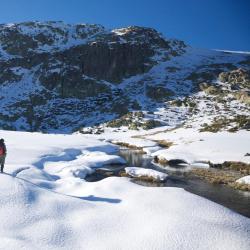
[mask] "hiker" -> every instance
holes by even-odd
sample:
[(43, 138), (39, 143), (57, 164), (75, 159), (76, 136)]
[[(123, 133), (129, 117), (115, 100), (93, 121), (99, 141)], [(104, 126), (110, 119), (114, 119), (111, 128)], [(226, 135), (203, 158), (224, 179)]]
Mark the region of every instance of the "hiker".
[(6, 146), (4, 142), (4, 139), (0, 139), (0, 158), (1, 172), (3, 172), (5, 160), (7, 152)]

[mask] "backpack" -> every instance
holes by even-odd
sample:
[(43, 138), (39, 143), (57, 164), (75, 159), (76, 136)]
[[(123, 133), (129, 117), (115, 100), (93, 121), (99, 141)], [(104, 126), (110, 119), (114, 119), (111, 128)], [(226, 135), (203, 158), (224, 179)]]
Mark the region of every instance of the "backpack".
[(0, 156), (1, 156), (5, 154), (4, 150), (5, 152), (4, 147), (3, 145), (2, 145), (0, 145)]

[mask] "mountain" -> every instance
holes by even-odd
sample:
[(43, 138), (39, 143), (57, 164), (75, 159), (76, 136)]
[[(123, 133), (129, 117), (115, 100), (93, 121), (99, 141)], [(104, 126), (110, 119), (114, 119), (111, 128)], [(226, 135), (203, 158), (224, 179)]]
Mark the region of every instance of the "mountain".
[[(192, 48), (184, 42), (176, 39), (166, 39), (154, 29), (135, 26), (113, 30), (109, 30), (100, 25), (90, 24), (69, 24), (54, 22), (29, 22), (0, 25), (0, 129), (51, 132), (71, 132), (79, 129), (83, 132), (90, 131), (87, 127), (105, 123), (105, 126), (118, 127), (125, 125), (131, 129), (147, 129), (163, 125), (173, 126), (188, 121), (198, 120), (205, 117), (211, 117), (210, 122), (218, 123), (218, 118), (226, 117), (223, 124), (234, 123), (240, 128), (249, 129), (250, 54)], [(208, 124), (201, 124), (202, 129), (211, 129)]]

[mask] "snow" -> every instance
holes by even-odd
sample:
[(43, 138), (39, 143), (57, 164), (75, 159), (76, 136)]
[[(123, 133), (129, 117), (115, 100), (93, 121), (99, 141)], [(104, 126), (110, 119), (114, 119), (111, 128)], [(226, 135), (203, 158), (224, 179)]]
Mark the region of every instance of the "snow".
[[(102, 165), (114, 163), (125, 163), (122, 159), (115, 155), (117, 147), (106, 142), (99, 141), (88, 136), (79, 135), (61, 135), (34, 133), (0, 131), (0, 136), (5, 139), (8, 149), (5, 169), (6, 173), (0, 175), (1, 186), (0, 191), (0, 249), (94, 249), (188, 249), (249, 249), (250, 240), (249, 235), (250, 220), (224, 207), (179, 188), (172, 188), (168, 187), (158, 188), (140, 186), (130, 182), (128, 178), (122, 177), (110, 177), (98, 182), (86, 182), (84, 177)], [(155, 173), (150, 170), (150, 175), (160, 175)]]
[(245, 176), (235, 181), (242, 184), (249, 184), (250, 186), (250, 175), (246, 176)]
[(122, 36), (128, 33), (129, 31), (130, 30), (126, 28), (122, 28), (120, 29), (115, 29), (111, 31), (119, 36)]
[(135, 167), (126, 167), (125, 170), (127, 174), (133, 177), (150, 177), (156, 180), (161, 181), (162, 181), (166, 179), (168, 175), (164, 173), (151, 169), (147, 169)]
[(147, 155), (152, 155), (152, 153), (156, 152), (162, 148), (159, 146), (145, 147), (144, 145), (143, 150)]
[[(137, 131), (126, 130), (128, 131), (115, 131), (107, 127), (101, 135), (89, 135), (89, 138), (96, 138), (107, 141), (125, 143), (139, 147), (146, 153), (149, 155), (168, 160), (178, 159), (186, 162), (192, 166), (207, 168), (209, 161), (213, 163), (222, 163), (225, 161), (239, 161), (247, 163), (250, 163), (250, 156), (245, 156), (250, 147), (250, 132), (242, 130), (232, 133), (225, 131), (215, 133), (207, 132), (199, 132), (195, 126), (195, 121), (194, 124), (194, 128), (186, 128), (182, 127), (170, 130), (168, 126), (154, 129), (147, 131), (143, 130)], [(157, 141), (161, 141), (161, 140), (174, 143), (168, 148), (163, 148), (159, 147)]]
[(232, 53), (245, 54), (250, 54), (250, 52), (248, 51), (236, 51), (228, 50), (214, 49), (216, 51), (224, 52), (228, 53)]
[(227, 131), (217, 133), (203, 132), (201, 133), (194, 129), (182, 128), (177, 129), (166, 133), (159, 133), (155, 135), (146, 137), (148, 139), (157, 139), (157, 138), (166, 140), (174, 142), (174, 145), (169, 148), (158, 151), (153, 154), (153, 156), (157, 156), (167, 159), (165, 160), (177, 159), (181, 159), (191, 164), (198, 161), (218, 163), (222, 163), (225, 161), (239, 161), (243, 162), (250, 163), (250, 157), (246, 157), (245, 155), (250, 147), (250, 133), (247, 131), (239, 131), (234, 133), (226, 132)]

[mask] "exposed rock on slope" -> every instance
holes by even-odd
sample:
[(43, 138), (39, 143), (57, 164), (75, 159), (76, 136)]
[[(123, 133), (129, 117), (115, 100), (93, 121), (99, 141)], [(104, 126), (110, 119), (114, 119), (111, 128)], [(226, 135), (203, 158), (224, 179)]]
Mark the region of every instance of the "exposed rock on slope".
[(250, 70), (246, 70), (241, 68), (227, 72), (223, 72), (219, 75), (219, 79), (223, 82), (225, 82), (229, 83), (232, 87), (237, 88), (246, 88), (250, 89)]
[[(160, 124), (178, 123), (187, 118), (187, 110), (179, 107), (173, 108), (168, 102), (172, 100), (183, 98), (189, 98), (199, 91), (199, 84), (205, 81), (211, 84), (220, 75), (220, 79), (227, 84), (235, 85), (235, 74), (238, 82), (246, 89), (249, 85), (249, 78), (247, 74), (249, 56), (242, 54), (234, 54), (215, 51), (193, 49), (180, 40), (166, 39), (154, 29), (134, 26), (110, 31), (100, 25), (80, 24), (65, 24), (61, 22), (26, 22), (24, 23), (0, 25), (0, 102), (1, 114), (0, 127), (6, 129), (12, 129), (38, 131), (70, 132), (80, 127), (96, 125), (116, 118), (135, 110), (149, 111), (151, 116), (145, 120), (158, 120)], [(220, 73), (239, 68), (243, 68), (224, 75)], [(235, 99), (246, 100), (245, 93), (243, 98), (235, 94)], [(156, 114), (160, 108), (162, 115)]]

